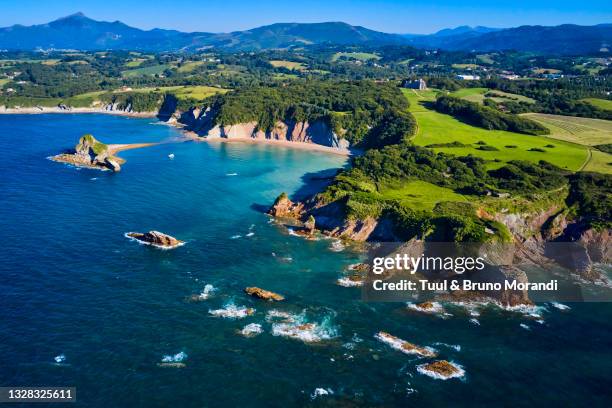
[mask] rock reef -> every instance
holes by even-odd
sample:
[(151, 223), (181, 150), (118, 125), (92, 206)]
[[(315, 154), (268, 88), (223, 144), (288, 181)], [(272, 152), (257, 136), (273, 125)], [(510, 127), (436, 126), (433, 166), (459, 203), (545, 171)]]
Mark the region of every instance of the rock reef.
[(254, 297), (265, 300), (272, 301), (280, 301), (285, 300), (283, 296), (274, 292), (262, 289), (258, 287), (247, 287), (244, 291), (248, 294)]
[(174, 248), (184, 244), (184, 241), (179, 240), (169, 235), (162, 233), (158, 231), (151, 231), (144, 233), (134, 232), (130, 232), (126, 233), (126, 237), (132, 238), (140, 242), (145, 244), (150, 245), (161, 248), (168, 249)]

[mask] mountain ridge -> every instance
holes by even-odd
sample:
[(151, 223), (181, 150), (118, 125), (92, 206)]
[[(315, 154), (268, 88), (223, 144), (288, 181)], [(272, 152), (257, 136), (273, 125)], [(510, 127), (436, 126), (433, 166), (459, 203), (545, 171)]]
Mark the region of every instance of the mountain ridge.
[(0, 49), (17, 50), (50, 49), (109, 50), (183, 51), (193, 51), (212, 47), (234, 51), (248, 51), (265, 49), (286, 48), (315, 44), (358, 45), (408, 45), (418, 48), (464, 51), (488, 51), (515, 50), (542, 53), (568, 54), (600, 51), (612, 47), (612, 25), (607, 23), (590, 26), (567, 24), (556, 26), (524, 26), (509, 28), (494, 28), (482, 26), (462, 26), (440, 30), (435, 33), (426, 35), (386, 33), (338, 21), (314, 23), (277, 23), (245, 30), (226, 33), (188, 32), (156, 28), (147, 30), (132, 27), (118, 20), (108, 22), (91, 19), (80, 11), (44, 24), (26, 26), (17, 24), (9, 27), (0, 28)]

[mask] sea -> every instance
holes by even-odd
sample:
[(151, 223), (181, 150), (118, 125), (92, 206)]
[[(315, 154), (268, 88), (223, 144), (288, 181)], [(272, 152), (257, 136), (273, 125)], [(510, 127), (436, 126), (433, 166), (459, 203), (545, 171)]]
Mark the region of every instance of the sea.
[[(0, 116), (0, 386), (76, 387), (76, 402), (69, 407), (270, 407), (319, 406), (368, 407), (577, 406), (604, 407), (612, 404), (612, 305), (608, 303), (539, 304), (533, 309), (512, 311), (489, 305), (476, 308), (442, 305), (443, 312), (423, 313), (402, 303), (370, 303), (362, 301), (360, 288), (338, 285), (350, 265), (361, 261), (361, 250), (331, 239), (307, 240), (293, 234), (291, 228), (266, 216), (265, 211), (282, 191), (299, 198), (315, 192), (328, 177), (347, 164), (345, 156), (259, 144), (184, 141), (179, 130), (151, 119), (92, 114), (44, 114)], [(127, 161), (119, 173), (79, 168), (51, 161), (48, 157), (73, 147), (85, 132), (106, 143), (162, 142), (154, 146), (119, 153)], [(465, 371), (462, 377), (443, 379), (428, 375), (421, 367), (432, 360), (404, 353), (374, 338), (380, 330), (438, 352), (439, 356)], [(126, 232), (158, 230), (187, 242), (174, 250), (162, 250), (125, 238)], [(278, 304), (254, 299), (243, 292), (250, 285), (281, 293), (286, 299)]]

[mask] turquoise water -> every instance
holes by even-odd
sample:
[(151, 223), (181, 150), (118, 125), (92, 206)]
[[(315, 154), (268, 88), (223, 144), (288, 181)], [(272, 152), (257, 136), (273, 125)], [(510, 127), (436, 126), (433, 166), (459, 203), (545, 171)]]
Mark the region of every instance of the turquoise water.
[[(487, 307), (477, 318), (460, 309), (449, 308), (450, 318), (411, 313), (403, 304), (367, 304), (360, 301), (360, 289), (340, 287), (335, 282), (346, 266), (359, 260), (357, 252), (330, 250), (331, 240), (309, 241), (290, 235), (285, 227), (272, 223), (262, 211), (281, 191), (302, 194), (315, 187), (312, 178), (344, 165), (343, 157), (261, 145), (198, 143), (172, 143), (179, 135), (176, 129), (156, 124), (153, 120), (94, 115), (0, 115), (0, 359), (0, 386), (77, 386), (78, 406), (97, 407), (122, 406), (301, 406), (305, 405), (388, 406), (455, 406), (494, 405), (525, 406), (610, 405), (612, 309), (609, 304), (572, 304), (566, 312), (544, 304), (542, 324), (523, 315)], [(45, 158), (71, 146), (87, 131), (106, 143), (168, 141), (162, 145), (120, 153), (127, 161), (120, 174), (75, 168), (49, 161)], [(373, 335), (382, 329), (409, 341), (439, 349), (440, 357), (460, 364), (467, 372), (463, 379), (437, 380), (418, 373), (415, 367), (425, 361), (399, 352), (375, 340)], [(271, 309), (290, 313), (301, 322), (317, 323), (314, 334), (323, 340), (311, 343), (279, 335), (283, 327), (265, 319)], [(188, 243), (169, 252), (141, 245), (123, 237), (126, 231), (162, 230)], [(285, 294), (286, 302), (271, 304), (253, 299), (242, 293), (245, 286), (258, 286)], [(231, 320), (209, 314), (232, 303), (257, 309), (251, 317)], [(184, 368), (158, 367), (163, 358), (185, 352)], [(217, 289), (209, 299), (193, 303), (188, 297), (202, 292), (207, 283)], [(249, 323), (260, 324), (263, 332), (251, 338), (236, 333)], [(328, 395), (313, 396), (317, 388), (328, 390)], [(66, 356), (59, 364), (53, 358)]]

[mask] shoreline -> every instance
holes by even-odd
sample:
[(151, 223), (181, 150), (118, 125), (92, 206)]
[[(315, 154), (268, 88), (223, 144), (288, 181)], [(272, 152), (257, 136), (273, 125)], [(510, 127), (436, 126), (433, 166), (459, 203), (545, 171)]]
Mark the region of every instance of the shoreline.
[(358, 155), (358, 152), (344, 149), (340, 149), (313, 143), (300, 142), (284, 140), (251, 138), (232, 138), (214, 137), (212, 138), (200, 136), (191, 131), (182, 130), (182, 133), (189, 139), (196, 142), (217, 143), (234, 143), (255, 144), (259, 144), (290, 148), (299, 150), (314, 151), (333, 154), (348, 157)]
[[(335, 148), (318, 144), (285, 140), (249, 138), (229, 138), (217, 137), (211, 138), (197, 135), (195, 132), (186, 130), (184, 124), (166, 122), (159, 120), (160, 124), (171, 126), (179, 130), (185, 138), (192, 141), (201, 142), (235, 143), (258, 144), (264, 144), (301, 150), (323, 152), (348, 157), (358, 155), (362, 152), (356, 150)], [(58, 107), (44, 107), (10, 108), (0, 107), (0, 114), (11, 115), (25, 114), (25, 115), (48, 114), (103, 114), (136, 118), (157, 118), (158, 112), (139, 112), (111, 111), (99, 108), (80, 108), (62, 109)], [(159, 143), (137, 143), (135, 144), (116, 144), (117, 147), (115, 152), (149, 146)]]
[(27, 115), (34, 114), (104, 114), (140, 118), (155, 118), (159, 114), (156, 112), (129, 112), (117, 110), (115, 111), (98, 108), (83, 107), (79, 108), (62, 109), (58, 107), (38, 107), (16, 108), (12, 108), (0, 107), (0, 114), (4, 114), (8, 115), (15, 114), (23, 114)]

